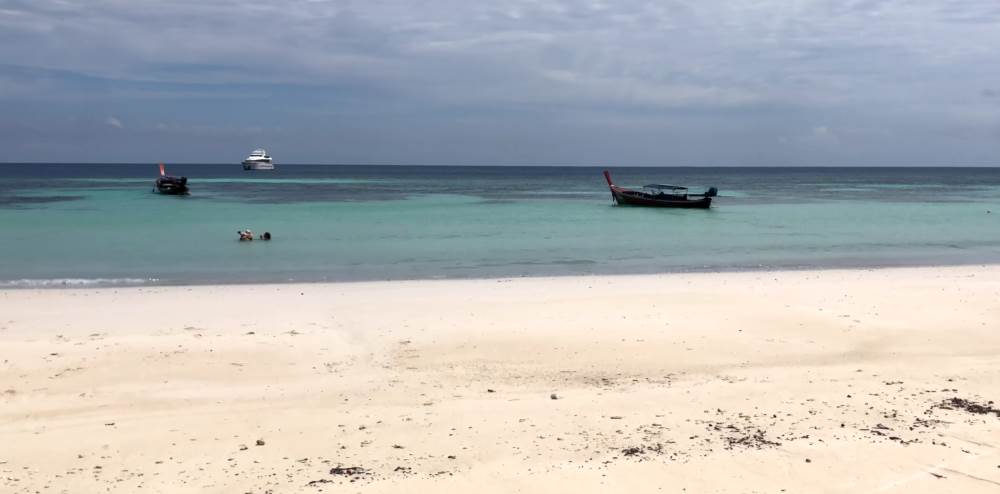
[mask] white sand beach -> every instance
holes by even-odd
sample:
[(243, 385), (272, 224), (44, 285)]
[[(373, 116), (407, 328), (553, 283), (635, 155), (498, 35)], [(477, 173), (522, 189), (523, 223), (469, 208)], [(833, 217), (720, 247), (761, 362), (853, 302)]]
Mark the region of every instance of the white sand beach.
[(0, 491), (12, 493), (57, 492), (258, 493), (325, 492), (899, 492), (1000, 492), (1000, 347), (1000, 266), (926, 268), (354, 283), (0, 291)]

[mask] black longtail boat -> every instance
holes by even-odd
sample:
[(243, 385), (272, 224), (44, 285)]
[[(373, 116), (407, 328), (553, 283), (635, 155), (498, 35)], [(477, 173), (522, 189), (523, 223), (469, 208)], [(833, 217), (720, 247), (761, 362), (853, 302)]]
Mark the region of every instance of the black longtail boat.
[(607, 170), (603, 172), (615, 203), (619, 205), (676, 208), (693, 208), (706, 209), (710, 207), (713, 197), (717, 196), (717, 187), (711, 187), (702, 193), (689, 193), (687, 187), (661, 184), (653, 184), (645, 185), (642, 190), (636, 190), (619, 187), (613, 183), (609, 172)]
[(166, 195), (185, 195), (190, 193), (187, 185), (187, 177), (179, 177), (169, 176), (165, 174), (164, 164), (159, 164), (160, 175), (154, 183), (154, 191)]

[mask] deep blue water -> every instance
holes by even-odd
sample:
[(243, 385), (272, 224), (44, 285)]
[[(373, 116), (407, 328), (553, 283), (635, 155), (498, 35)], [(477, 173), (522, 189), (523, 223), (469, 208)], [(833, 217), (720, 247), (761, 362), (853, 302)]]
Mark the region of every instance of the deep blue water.
[[(665, 183), (718, 187), (721, 194), (709, 212), (613, 207), (599, 167), (487, 167), (282, 165), (274, 172), (244, 172), (239, 165), (168, 165), (168, 173), (188, 176), (193, 193), (186, 198), (151, 194), (156, 165), (0, 164), (0, 286), (314, 281), (660, 272), (672, 271), (984, 263), (1000, 262), (1000, 168), (610, 168), (617, 184)], [(242, 228), (273, 232), (272, 242), (238, 243), (235, 231)]]

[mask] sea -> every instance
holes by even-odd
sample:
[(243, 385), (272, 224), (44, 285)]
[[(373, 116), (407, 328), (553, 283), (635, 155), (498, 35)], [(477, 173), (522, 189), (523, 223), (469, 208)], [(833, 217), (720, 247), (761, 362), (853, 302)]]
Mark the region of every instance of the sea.
[[(854, 167), (611, 167), (614, 182), (624, 186), (660, 183), (719, 188), (719, 194), (710, 210), (653, 209), (613, 205), (600, 167), (494, 166), (277, 165), (276, 171), (243, 171), (239, 164), (168, 164), (168, 173), (189, 177), (190, 196), (162, 196), (151, 191), (159, 169), (153, 164), (7, 164), (0, 164), (0, 288), (263, 283), (544, 276), (977, 264), (1000, 263), (1000, 168)], [(272, 241), (238, 242), (238, 229), (272, 233)]]

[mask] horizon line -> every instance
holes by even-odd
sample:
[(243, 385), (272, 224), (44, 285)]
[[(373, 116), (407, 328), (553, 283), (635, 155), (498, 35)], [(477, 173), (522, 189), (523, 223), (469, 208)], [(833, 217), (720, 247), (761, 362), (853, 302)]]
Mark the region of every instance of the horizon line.
[[(844, 164), (832, 165), (828, 164), (780, 165), (732, 164), (686, 165), (674, 165), (622, 164), (615, 165), (593, 164), (438, 164), (416, 163), (281, 163), (280, 166), (335, 166), (410, 167), (512, 167), (591, 168), (752, 168), (1000, 168), (1000, 164), (950, 164), (946, 165), (936, 164)], [(72, 165), (77, 166), (100, 165), (116, 165), (145, 166), (163, 163), (173, 165), (219, 166), (239, 166), (241, 163), (221, 162), (175, 162), (161, 161), (139, 162), (128, 161), (110, 162), (74, 162), (42, 161), (0, 161), (0, 166), (35, 165)]]

